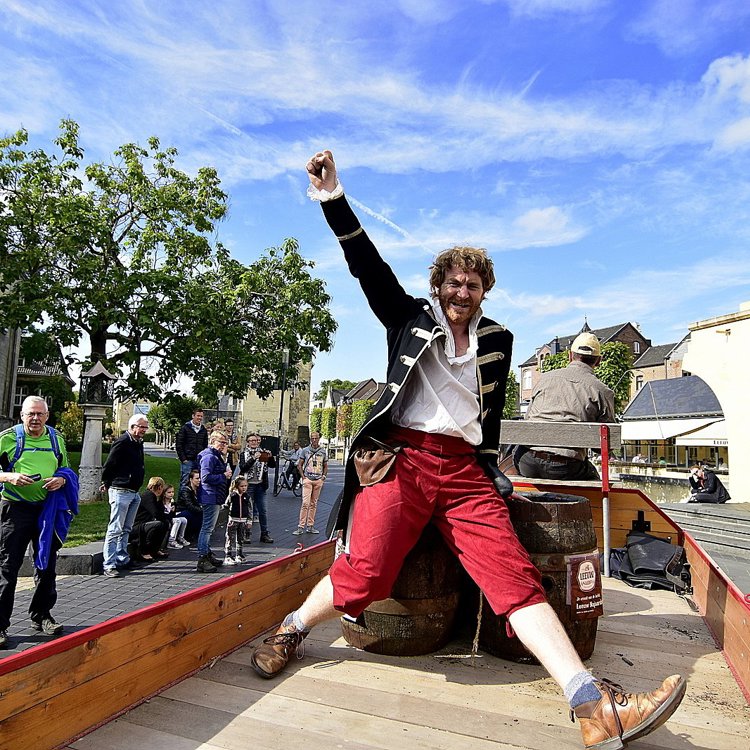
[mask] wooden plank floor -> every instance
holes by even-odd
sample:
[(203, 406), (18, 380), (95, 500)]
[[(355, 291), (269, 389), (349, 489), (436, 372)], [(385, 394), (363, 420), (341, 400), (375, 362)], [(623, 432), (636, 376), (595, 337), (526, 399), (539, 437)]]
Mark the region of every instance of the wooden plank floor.
[[(316, 629), (306, 641), (306, 658), (292, 661), (283, 677), (269, 681), (258, 678), (249, 666), (250, 647), (243, 648), (67, 747), (71, 750), (140, 750), (144, 747), (161, 750), (244, 750), (255, 747), (314, 750), (387, 748), (396, 750), (475, 749), (565, 750), (582, 747), (578, 725), (570, 722), (568, 708), (557, 687), (540, 667), (516, 664), (481, 654), (472, 662), (469, 642), (456, 641), (439, 653), (423, 657), (396, 658), (372, 655), (350, 648), (341, 637), (338, 622)], [(636, 690), (651, 689), (665, 676), (678, 671), (688, 678), (688, 693), (677, 713), (662, 729), (628, 747), (667, 750), (707, 749), (740, 750), (750, 746), (750, 709), (698, 614), (684, 600), (669, 592), (644, 592), (614, 580), (605, 581), (605, 617), (601, 619), (595, 654), (587, 664), (595, 673)]]

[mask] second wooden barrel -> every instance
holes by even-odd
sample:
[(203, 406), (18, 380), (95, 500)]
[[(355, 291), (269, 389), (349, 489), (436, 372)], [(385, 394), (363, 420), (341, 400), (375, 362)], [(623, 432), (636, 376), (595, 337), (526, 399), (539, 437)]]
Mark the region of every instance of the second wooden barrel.
[[(510, 498), (507, 503), (514, 528), (521, 542), (540, 573), (549, 603), (555, 611), (581, 659), (589, 658), (594, 650), (598, 620), (602, 612), (602, 594), (597, 543), (589, 500), (579, 496), (551, 493), (522, 493), (526, 500)], [(507, 637), (507, 619), (495, 615), (484, 599), (479, 642), (480, 648), (496, 656), (515, 661), (536, 661), (516, 637)], [(478, 589), (474, 586), (475, 595), (469, 599), (478, 604)]]
[(451, 637), (460, 597), (460, 565), (434, 526), (428, 525), (417, 543), (406, 558), (388, 599), (374, 602), (368, 606), (356, 623), (342, 618), (343, 637), (351, 645), (374, 653), (402, 656), (421, 655), (439, 650)]

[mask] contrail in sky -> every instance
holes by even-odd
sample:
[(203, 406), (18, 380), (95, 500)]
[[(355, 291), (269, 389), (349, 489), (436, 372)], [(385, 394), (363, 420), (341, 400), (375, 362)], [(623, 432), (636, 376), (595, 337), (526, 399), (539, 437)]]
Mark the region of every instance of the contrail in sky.
[(399, 226), (389, 219), (366, 206), (356, 199), (347, 193), (346, 196), (348, 201), (371, 217), (384, 224), (398, 233), (410, 242), (418, 246), (431, 253), (434, 252), (415, 238), (407, 231)]

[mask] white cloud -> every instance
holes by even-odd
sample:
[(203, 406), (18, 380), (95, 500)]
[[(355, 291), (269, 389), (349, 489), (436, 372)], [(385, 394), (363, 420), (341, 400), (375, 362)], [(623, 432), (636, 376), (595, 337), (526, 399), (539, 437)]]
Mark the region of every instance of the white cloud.
[(534, 18), (545, 17), (558, 14), (573, 15), (587, 14), (598, 9), (606, 7), (610, 4), (610, 0), (504, 0), (513, 15), (518, 16), (526, 16)]
[(435, 24), (442, 23), (454, 17), (459, 11), (464, 3), (454, 0), (398, 0), (397, 4), (402, 13), (409, 18), (421, 24)]
[(645, 42), (653, 42), (666, 54), (672, 56), (683, 56), (696, 49), (708, 48), (715, 39), (733, 28), (750, 16), (750, 6), (743, 0), (712, 0), (708, 3), (704, 0), (656, 0), (641, 5), (642, 11), (640, 17), (631, 24), (629, 31), (633, 38)]
[(738, 54), (719, 58), (711, 63), (701, 79), (706, 88), (708, 95), (712, 95), (719, 99), (735, 98), (744, 103), (750, 103), (750, 56), (746, 57)]
[(747, 117), (733, 123), (717, 134), (715, 145), (718, 149), (728, 151), (734, 151), (750, 147), (750, 117)]
[[(687, 305), (699, 310), (695, 303), (703, 296), (705, 287), (721, 290), (742, 289), (750, 284), (750, 254), (740, 253), (731, 255), (707, 258), (677, 267), (650, 269), (647, 275), (637, 268), (598, 285), (588, 280), (589, 288), (580, 294), (568, 295), (552, 293), (507, 293), (506, 303), (536, 318), (559, 316), (574, 310), (588, 315), (589, 321), (606, 320), (606, 325), (613, 324), (618, 317), (624, 320), (644, 319), (664, 309), (665, 290), (675, 290), (675, 295), (669, 299), (672, 310), (679, 305)], [(566, 325), (554, 324), (561, 331)]]
[(516, 232), (517, 241), (521, 247), (559, 245), (573, 243), (585, 236), (586, 232), (584, 228), (574, 226), (570, 218), (560, 207), (554, 206), (533, 209), (514, 220), (513, 227)]

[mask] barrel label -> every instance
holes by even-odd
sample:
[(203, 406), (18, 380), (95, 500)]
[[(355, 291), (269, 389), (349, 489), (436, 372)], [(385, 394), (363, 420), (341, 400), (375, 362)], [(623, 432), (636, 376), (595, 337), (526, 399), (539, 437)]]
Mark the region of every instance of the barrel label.
[(566, 602), (574, 619), (590, 619), (599, 617), (603, 615), (603, 602), (598, 549), (590, 553), (566, 555), (567, 584), (566, 589)]

